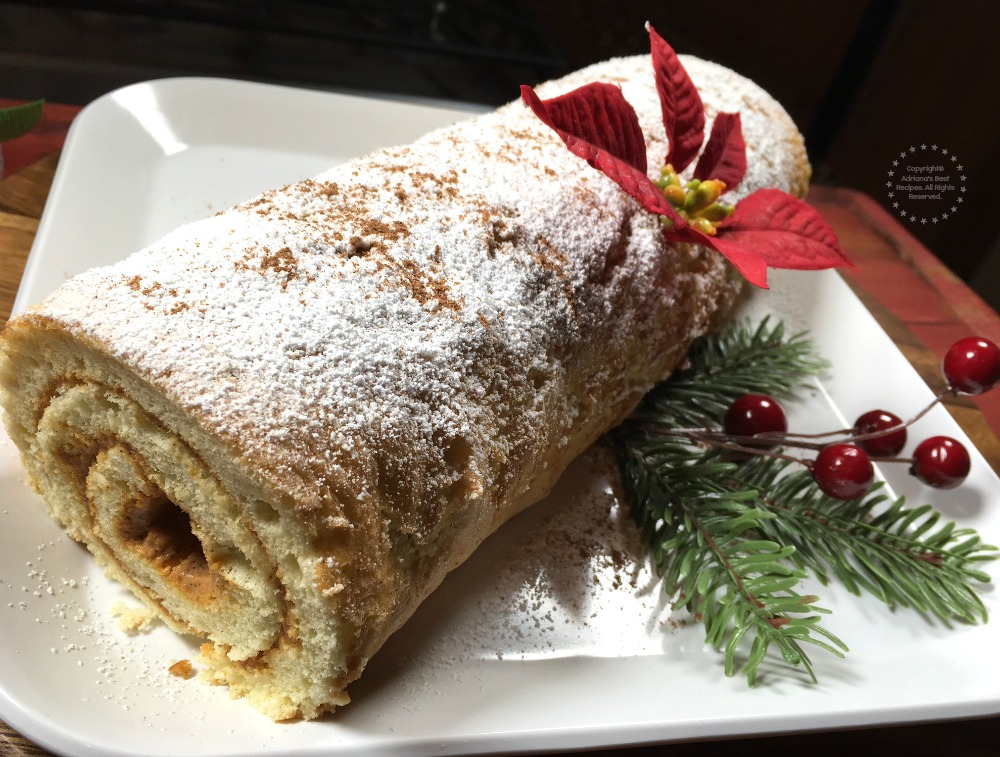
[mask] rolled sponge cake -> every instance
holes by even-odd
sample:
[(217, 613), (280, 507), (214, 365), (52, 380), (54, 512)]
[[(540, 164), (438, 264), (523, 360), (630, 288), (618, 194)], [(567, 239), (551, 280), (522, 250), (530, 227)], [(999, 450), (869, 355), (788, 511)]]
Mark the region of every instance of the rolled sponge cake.
[[(649, 389), (683, 360), (690, 342), (721, 323), (740, 287), (729, 265), (713, 251), (665, 242), (658, 221), (568, 150), (517, 101), (487, 115), (430, 134), (410, 146), (382, 150), (183, 227), (116, 265), (88, 270), (9, 323), (0, 341), (0, 378), (5, 424), (53, 518), (176, 631), (200, 635), (209, 676), (275, 719), (311, 718), (349, 702), (345, 688), (431, 591), (506, 519), (544, 496), (571, 460), (629, 413)], [(683, 58), (712, 118), (719, 111), (741, 111), (748, 152), (748, 173), (733, 200), (763, 186), (804, 194), (809, 172), (801, 137), (784, 111), (760, 87), (715, 64)], [(649, 59), (638, 57), (607, 61), (537, 89), (546, 98), (594, 80), (619, 83), (640, 118), (654, 171), (667, 151)]]

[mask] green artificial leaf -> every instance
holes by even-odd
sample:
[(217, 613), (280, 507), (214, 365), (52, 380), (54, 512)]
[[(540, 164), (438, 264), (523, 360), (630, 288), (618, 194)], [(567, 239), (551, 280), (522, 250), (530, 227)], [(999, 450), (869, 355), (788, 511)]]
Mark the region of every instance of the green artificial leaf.
[(21, 136), (26, 133), (39, 121), (43, 112), (44, 100), (40, 99), (31, 102), (6, 108), (0, 108), (0, 142), (8, 141)]

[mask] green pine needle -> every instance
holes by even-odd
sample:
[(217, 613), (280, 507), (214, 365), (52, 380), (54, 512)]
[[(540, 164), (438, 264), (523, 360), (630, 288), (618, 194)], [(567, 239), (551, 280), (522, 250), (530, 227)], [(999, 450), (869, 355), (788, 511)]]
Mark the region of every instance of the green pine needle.
[(820, 623), (828, 611), (815, 604), (818, 598), (797, 590), (810, 574), (824, 584), (836, 577), (853, 594), (869, 593), (894, 607), (908, 607), (949, 621), (986, 622), (986, 611), (976, 590), (991, 580), (978, 566), (998, 556), (996, 548), (982, 543), (974, 531), (947, 523), (928, 505), (908, 510), (902, 498), (892, 501), (877, 489), (860, 500), (844, 502), (823, 495), (808, 472), (784, 460), (760, 456), (737, 464), (718, 449), (706, 449), (686, 439), (661, 433), (666, 428), (719, 425), (719, 420), (736, 397), (753, 392), (785, 397), (827, 367), (805, 335), (785, 336), (783, 326), (764, 320), (760, 324), (738, 323), (693, 346), (687, 367), (653, 390), (633, 417), (614, 434), (624, 485), (641, 538), (650, 551), (665, 591), (704, 625), (707, 643), (724, 654), (724, 671), (731, 676), (740, 666), (751, 687), (769, 650), (774, 648), (788, 665), (802, 668), (815, 681), (806, 644), (843, 657), (848, 647)]
[(689, 366), (677, 372), (650, 392), (633, 418), (679, 427), (690, 427), (717, 423), (734, 399), (744, 394), (759, 393), (775, 396), (787, 396), (828, 367), (828, 363), (817, 355), (813, 343), (803, 334), (796, 334), (786, 338), (783, 323), (773, 324), (765, 317), (755, 328), (749, 321), (731, 324), (714, 336), (699, 341), (689, 353)]

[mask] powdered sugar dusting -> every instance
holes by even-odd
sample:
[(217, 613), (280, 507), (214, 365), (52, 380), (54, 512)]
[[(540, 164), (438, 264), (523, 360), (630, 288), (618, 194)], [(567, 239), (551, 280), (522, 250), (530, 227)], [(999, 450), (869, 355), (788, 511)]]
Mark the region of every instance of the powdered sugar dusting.
[(671, 617), (671, 598), (664, 594), (617, 488), (616, 462), (611, 449), (596, 444), (574, 462), (551, 496), (500, 529), (424, 603), (402, 633), (392, 638), (352, 692), (354, 706), (364, 707), (379, 696), (385, 681), (392, 681), (392, 708), (384, 722), (391, 727), (401, 711), (418, 714), (434, 711), (436, 695), (455, 686), (475, 697), (484, 686), (496, 686), (497, 662), (515, 669), (518, 664), (557, 665), (561, 661), (660, 656), (666, 648), (691, 640), (700, 645), (700, 628)]
[[(474, 573), (481, 576), (479, 590), (457, 592), (475, 598), (475, 605), (455, 613), (453, 598), (449, 610), (458, 617), (451, 633), (434, 641), (431, 655), (445, 665), (463, 668), (473, 659), (544, 659), (580, 655), (613, 657), (660, 654), (664, 636), (677, 626), (669, 622), (669, 599), (664, 594), (622, 498), (616, 490), (616, 463), (610, 450), (598, 445), (577, 460), (552, 496), (508, 532), (500, 534), (476, 553)], [(441, 594), (455, 597), (448, 584), (443, 585)]]
[[(720, 264), (702, 264), (703, 275), (682, 272), (681, 257), (708, 253), (679, 252), (664, 243), (655, 219), (642, 212), (610, 182), (572, 155), (518, 102), (489, 115), (432, 134), (410, 147), (387, 149), (184, 227), (116, 266), (89, 271), (68, 283), (39, 311), (90, 334), (250, 458), (283, 461), (269, 473), (280, 481), (283, 471), (322, 471), (357, 453), (390, 443), (399, 456), (416, 449), (433, 492), (454, 485), (463, 472), (444, 458), (450, 440), (462, 440), (476, 451), (471, 467), (511, 458), (537, 428), (548, 426), (557, 447), (579, 415), (579, 408), (556, 401), (566, 359), (583, 360), (599, 350), (580, 339), (642, 339), (655, 346), (672, 326), (652, 318), (681, 297), (719, 281)], [(686, 60), (711, 112), (742, 106), (751, 167), (740, 193), (765, 185), (787, 188), (788, 149), (773, 149), (774, 107), (765, 118), (757, 87), (717, 66)], [(650, 144), (650, 165), (657, 166), (666, 150), (647, 59), (633, 58), (606, 63), (539, 90), (544, 96), (592, 79), (619, 81), (636, 108)], [(508, 407), (495, 407), (483, 398), (516, 395), (526, 389), (529, 398), (511, 426)], [(704, 330), (715, 303), (705, 301), (689, 318), (694, 333)], [(626, 376), (620, 388), (627, 394), (649, 387)]]

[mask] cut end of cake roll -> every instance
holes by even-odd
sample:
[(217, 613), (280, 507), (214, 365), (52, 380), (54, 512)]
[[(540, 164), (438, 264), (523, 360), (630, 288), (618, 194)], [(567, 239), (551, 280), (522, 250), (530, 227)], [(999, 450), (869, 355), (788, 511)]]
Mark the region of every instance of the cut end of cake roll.
[[(234, 456), (145, 383), (137, 380), (97, 345), (38, 315), (16, 318), (3, 333), (0, 357), (0, 388), (8, 433), (21, 450), (31, 486), (44, 495), (51, 516), (76, 540), (86, 545), (110, 577), (124, 584), (173, 630), (210, 640), (202, 648), (214, 681), (232, 684), (234, 694), (247, 695), (260, 710), (277, 720), (314, 716), (346, 702), (347, 655), (342, 653), (336, 614), (316, 587), (288, 534), (296, 529), (283, 521), (283, 504), (230, 462)], [(315, 637), (312, 644), (302, 644), (304, 634)]]

